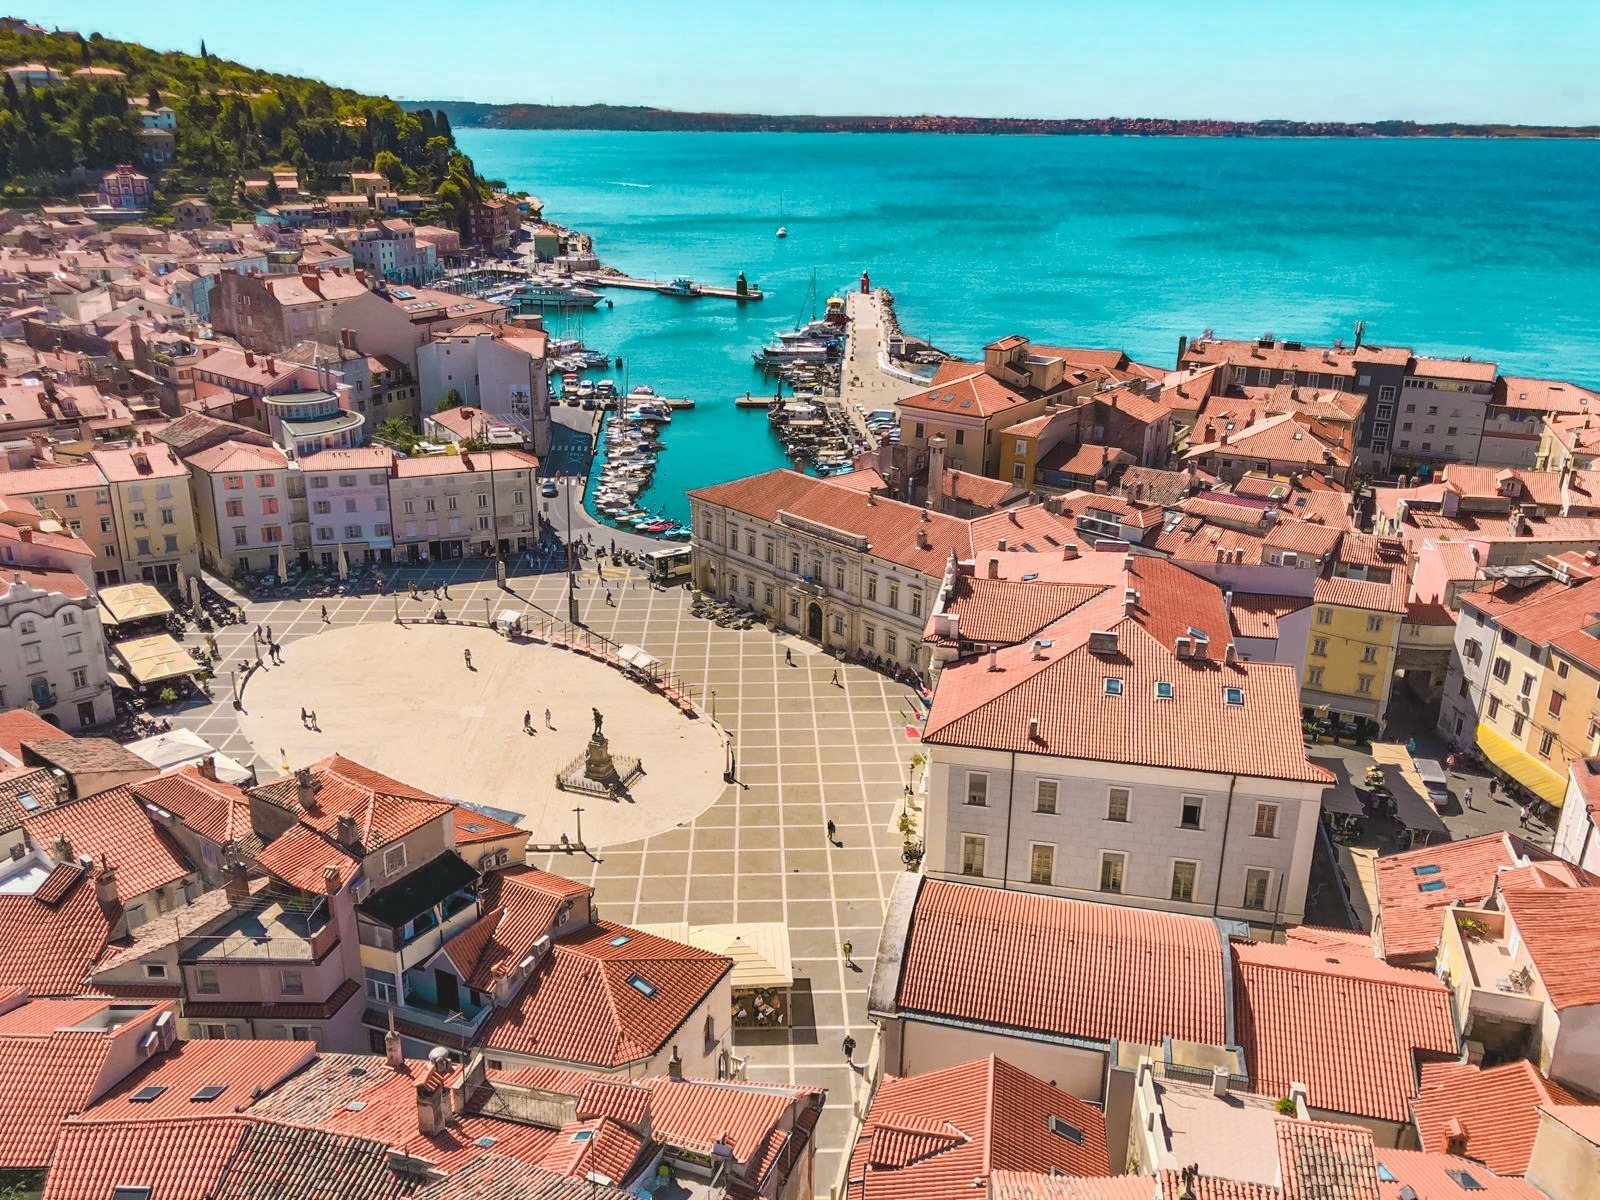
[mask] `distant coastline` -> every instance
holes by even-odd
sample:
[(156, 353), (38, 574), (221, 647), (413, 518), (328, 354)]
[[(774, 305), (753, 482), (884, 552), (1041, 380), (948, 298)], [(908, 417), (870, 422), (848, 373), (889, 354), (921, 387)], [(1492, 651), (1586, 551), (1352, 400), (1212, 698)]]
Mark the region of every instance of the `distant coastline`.
[(1600, 139), (1600, 125), (1579, 127), (1505, 124), (1423, 123), (1407, 121), (1349, 122), (1188, 120), (1157, 118), (1090, 118), (1048, 119), (941, 116), (866, 116), (776, 115), (694, 112), (655, 108), (606, 105), (485, 104), (472, 102), (422, 100), (401, 102), (404, 108), (445, 112), (453, 126), (460, 128), (535, 130), (595, 130), (661, 132), (825, 133), (924, 133), (997, 135), (1264, 138), (1403, 138)]

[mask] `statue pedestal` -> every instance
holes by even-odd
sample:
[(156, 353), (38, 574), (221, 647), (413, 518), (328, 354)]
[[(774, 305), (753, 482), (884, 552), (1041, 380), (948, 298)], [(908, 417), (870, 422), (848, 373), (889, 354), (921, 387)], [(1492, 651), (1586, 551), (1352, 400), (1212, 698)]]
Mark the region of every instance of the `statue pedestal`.
[(608, 741), (603, 734), (596, 732), (586, 746), (584, 776), (592, 781), (609, 782), (617, 778), (617, 771), (609, 750)]

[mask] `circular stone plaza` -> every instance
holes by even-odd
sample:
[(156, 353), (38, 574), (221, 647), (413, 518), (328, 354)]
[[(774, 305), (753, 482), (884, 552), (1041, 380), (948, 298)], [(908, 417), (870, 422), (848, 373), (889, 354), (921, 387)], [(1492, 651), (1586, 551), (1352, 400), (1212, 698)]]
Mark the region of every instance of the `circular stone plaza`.
[[(278, 767), (303, 764), (335, 752), (435, 794), (483, 808), (528, 830), (535, 845), (555, 845), (563, 835), (577, 841), (580, 804), (582, 839), (596, 848), (637, 840), (687, 823), (711, 806), (723, 792), (726, 757), (722, 736), (709, 721), (690, 718), (657, 691), (649, 690), (617, 669), (580, 653), (537, 642), (511, 640), (484, 627), (390, 622), (329, 629), (303, 642), (283, 665), (259, 674), (248, 684), (242, 729), (259, 754)], [(596, 708), (601, 712), (612, 755), (639, 760), (644, 770), (621, 799), (556, 789), (555, 778), (576, 763), (580, 774)], [(315, 714), (315, 726), (300, 719), (302, 708)]]

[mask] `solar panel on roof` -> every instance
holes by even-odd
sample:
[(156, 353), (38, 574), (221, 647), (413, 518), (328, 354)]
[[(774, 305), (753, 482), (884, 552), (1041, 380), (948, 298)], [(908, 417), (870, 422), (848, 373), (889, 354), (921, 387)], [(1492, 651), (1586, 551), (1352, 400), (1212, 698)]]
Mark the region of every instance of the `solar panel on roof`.
[(1446, 885), (1444, 881), (1440, 880), (1433, 880), (1419, 885), (1419, 891), (1426, 892), (1433, 892), (1443, 890)]

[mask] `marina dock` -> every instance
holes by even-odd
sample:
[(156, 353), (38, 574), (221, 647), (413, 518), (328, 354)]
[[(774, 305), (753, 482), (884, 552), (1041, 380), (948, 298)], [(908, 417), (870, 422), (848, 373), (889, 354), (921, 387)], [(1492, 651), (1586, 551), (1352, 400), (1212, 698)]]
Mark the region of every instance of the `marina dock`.
[(743, 295), (734, 287), (723, 287), (689, 282), (687, 290), (681, 285), (687, 281), (664, 282), (619, 275), (584, 275), (576, 280), (583, 286), (593, 288), (616, 288), (646, 291), (687, 299), (710, 298), (732, 299), (738, 301), (760, 301), (765, 297), (758, 287), (750, 286)]

